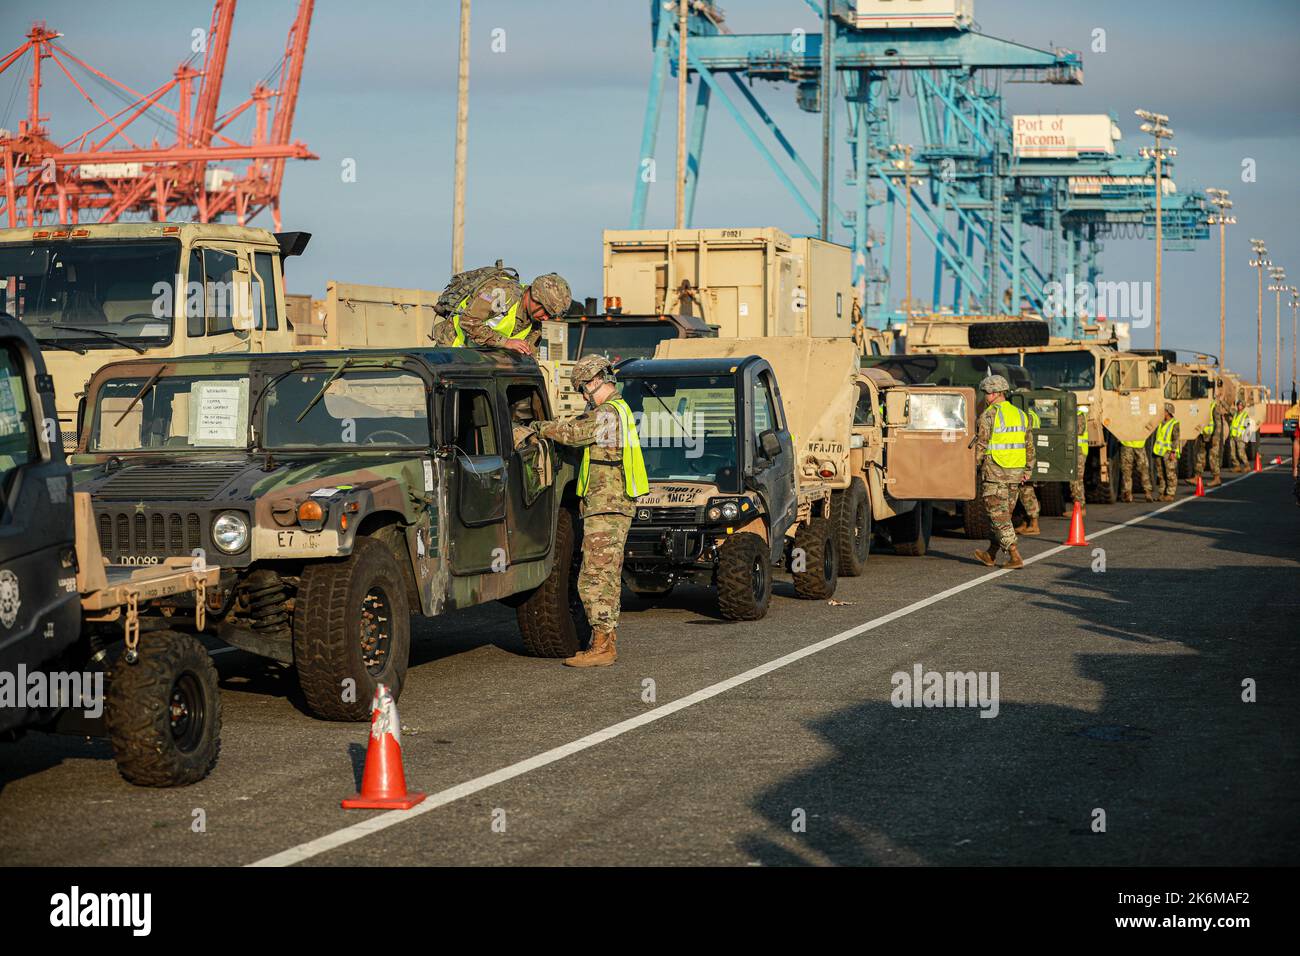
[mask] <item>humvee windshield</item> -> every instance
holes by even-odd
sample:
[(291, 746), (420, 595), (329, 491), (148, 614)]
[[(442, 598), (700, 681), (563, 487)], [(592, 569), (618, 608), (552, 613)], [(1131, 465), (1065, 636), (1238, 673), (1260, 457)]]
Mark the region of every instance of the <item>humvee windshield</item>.
[(421, 377), (405, 371), (361, 368), (338, 373), (337, 367), (293, 372), (273, 380), (262, 397), (262, 445), (267, 448), (290, 449), (298, 448), (376, 446), (426, 448), (430, 443), (426, 385)]
[(0, 349), (0, 491), (8, 493), (11, 473), (37, 458), (35, 438), (31, 411), (27, 399), (23, 362), (19, 355), (7, 346)]
[(635, 417), (648, 477), (652, 480), (712, 482), (725, 492), (740, 492), (736, 411), (737, 400), (734, 377), (698, 375), (632, 378), (621, 381), (622, 395)]
[(121, 347), (121, 339), (142, 346), (162, 344), (171, 339), (175, 287), (181, 244), (173, 239), (123, 241), (70, 240), (33, 243), (0, 243), (0, 304), (10, 314), (24, 322), (44, 348), (58, 342), (84, 349)]
[(612, 362), (638, 358), (652, 358), (659, 342), (676, 337), (676, 329), (670, 323), (657, 321), (651, 324), (636, 325), (628, 323), (610, 322), (592, 322), (576, 323), (570, 326), (570, 360), (593, 354), (607, 355)]
[(1029, 371), (1035, 388), (1057, 388), (1065, 390), (1091, 390), (1095, 384), (1095, 361), (1092, 352), (1081, 351), (1077, 352), (1044, 352), (1040, 353), (1026, 352), (1023, 356), (1023, 365)]
[(92, 452), (123, 452), (166, 449), (193, 450), (246, 447), (248, 442), (249, 376), (241, 374), (167, 375), (165, 365), (159, 374), (109, 379), (99, 389), (91, 416), (88, 450)]

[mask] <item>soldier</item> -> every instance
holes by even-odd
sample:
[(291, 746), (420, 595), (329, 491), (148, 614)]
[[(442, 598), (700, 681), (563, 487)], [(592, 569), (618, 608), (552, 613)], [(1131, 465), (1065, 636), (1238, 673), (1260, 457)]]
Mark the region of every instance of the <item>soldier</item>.
[(1177, 473), (1181, 447), (1180, 443), (1179, 422), (1174, 416), (1176, 406), (1167, 402), (1164, 407), (1165, 415), (1163, 421), (1157, 428), (1153, 446), (1156, 468), (1156, 486), (1160, 493), (1160, 501), (1173, 501), (1177, 490)]
[(1071, 498), (1080, 504), (1081, 513), (1086, 515), (1085, 471), (1089, 448), (1089, 439), (1086, 407), (1080, 407), (1077, 412), (1078, 416), (1077, 437), (1078, 446), (1077, 469), (1076, 479), (1070, 483)]
[(975, 551), (976, 559), (993, 568), (1000, 549), (1005, 549), (1010, 557), (1006, 568), (1022, 568), (1024, 563), (1018, 551), (1016, 535), (1011, 522), (1011, 512), (1020, 488), (1032, 475), (1035, 463), (1033, 435), (1028, 416), (1004, 399), (1011, 386), (1002, 375), (990, 375), (979, 384), (986, 397), (986, 406), (978, 421), (976, 440), (976, 456), (980, 471), (980, 492), (991, 523), (989, 551)]
[[(1019, 501), (1025, 512), (1026, 520), (1014, 529), (1017, 533), (1029, 536), (1036, 536), (1041, 534), (1039, 523), (1040, 507), (1033, 482), (1027, 481), (1020, 485), (1019, 494)], [(1039, 417), (1031, 407), (1028, 411), (1031, 432), (1039, 428), (1041, 424)]]
[(1235, 472), (1243, 472), (1247, 470), (1246, 449), (1245, 439), (1249, 417), (1245, 407), (1244, 400), (1239, 399), (1236, 403), (1236, 411), (1230, 421), (1229, 428), (1229, 450), (1228, 457), (1231, 470)]
[(1119, 465), (1121, 473), (1121, 494), (1119, 500), (1126, 503), (1132, 503), (1133, 473), (1135, 469), (1141, 481), (1146, 501), (1155, 501), (1152, 489), (1151, 478), (1145, 448), (1146, 440), (1133, 441), (1121, 441), (1121, 446)]
[(472, 289), (454, 306), (450, 315), (436, 325), (434, 338), (440, 346), (502, 348), (531, 355), (541, 337), (541, 322), (564, 314), (571, 302), (571, 290), (566, 280), (554, 272), (538, 276), (529, 286), (522, 286), (511, 270), (484, 270), (486, 275), (477, 289)]
[[(1227, 422), (1224, 413), (1222, 397), (1216, 399), (1211, 411), (1211, 417), (1209, 423), (1205, 425), (1196, 440), (1194, 452), (1194, 473), (1190, 483), (1194, 484), (1197, 476), (1203, 475), (1208, 457), (1208, 463), (1212, 477), (1209, 486), (1221, 485), (1222, 444)], [(1221, 380), (1218, 389), (1223, 389)]]
[(563, 662), (576, 667), (607, 666), (616, 661), (616, 630), (619, 616), (624, 549), (634, 511), (635, 499), (650, 490), (632, 410), (617, 394), (610, 361), (602, 355), (589, 355), (576, 362), (570, 382), (587, 399), (589, 410), (568, 420), (535, 422), (532, 427), (538, 434), (566, 445), (584, 448), (577, 490), (581, 500), (580, 513), (583, 523), (582, 559), (577, 588), (592, 629), (590, 648)]

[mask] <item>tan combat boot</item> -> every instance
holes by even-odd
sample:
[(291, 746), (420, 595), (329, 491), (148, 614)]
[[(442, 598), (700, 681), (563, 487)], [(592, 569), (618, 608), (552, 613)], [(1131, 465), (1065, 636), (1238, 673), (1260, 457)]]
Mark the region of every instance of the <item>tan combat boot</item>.
[(1008, 551), (1010, 560), (1004, 567), (1007, 569), (1019, 569), (1024, 567), (1024, 563), (1016, 545), (1012, 545)]
[(1145, 500), (1148, 502), (1153, 502), (1156, 500), (1154, 494), (1150, 490), (1145, 493)]
[(1208, 482), (1208, 486), (1211, 487), (1218, 486), (1222, 484), (1221, 476), (1216, 475)]
[(593, 630), (591, 642), (589, 648), (562, 662), (567, 666), (576, 667), (590, 667), (607, 666), (613, 664), (617, 658), (616, 647), (616, 633), (613, 628), (607, 631)]
[(977, 550), (974, 555), (981, 563), (989, 567), (995, 567), (1000, 548), (997, 543), (992, 543), (988, 551)]
[(1029, 519), (1023, 530), (1019, 532), (1025, 535), (1032, 536), (1041, 534), (1038, 517), (1035, 516)]

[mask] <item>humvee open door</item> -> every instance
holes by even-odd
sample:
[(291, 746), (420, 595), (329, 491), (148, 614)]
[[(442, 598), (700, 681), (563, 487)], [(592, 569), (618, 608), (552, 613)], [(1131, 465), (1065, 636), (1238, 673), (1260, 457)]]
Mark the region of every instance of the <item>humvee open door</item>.
[(1033, 481), (1037, 486), (1042, 514), (1051, 518), (1065, 513), (1066, 486), (1077, 478), (1078, 432), (1077, 399), (1073, 392), (1052, 388), (1015, 390), (1009, 397), (1010, 402), (1023, 411), (1032, 412), (1037, 421), (1033, 426), (1035, 449), (1035, 467)]
[(912, 385), (886, 390), (885, 395), (885, 415), (890, 431), (885, 440), (885, 481), (889, 496), (899, 500), (941, 500), (966, 501), (976, 497), (975, 472), (970, 466), (970, 448), (975, 426), (975, 393), (971, 388)]

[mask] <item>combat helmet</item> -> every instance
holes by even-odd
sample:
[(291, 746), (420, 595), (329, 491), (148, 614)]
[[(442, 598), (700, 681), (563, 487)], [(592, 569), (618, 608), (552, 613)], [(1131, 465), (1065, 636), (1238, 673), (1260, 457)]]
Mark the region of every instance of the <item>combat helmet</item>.
[(583, 386), (598, 376), (603, 376), (608, 381), (612, 381), (613, 375), (613, 365), (605, 355), (594, 354), (583, 357), (575, 365), (571, 374), (571, 383), (574, 389), (581, 391)]
[(987, 393), (1006, 393), (1010, 391), (1010, 386), (1005, 376), (995, 374), (988, 376), (981, 381), (979, 387), (982, 392)]
[(546, 273), (535, 278), (529, 287), (532, 298), (539, 304), (553, 317), (559, 317), (565, 313), (572, 301), (571, 289), (566, 280), (556, 273)]

